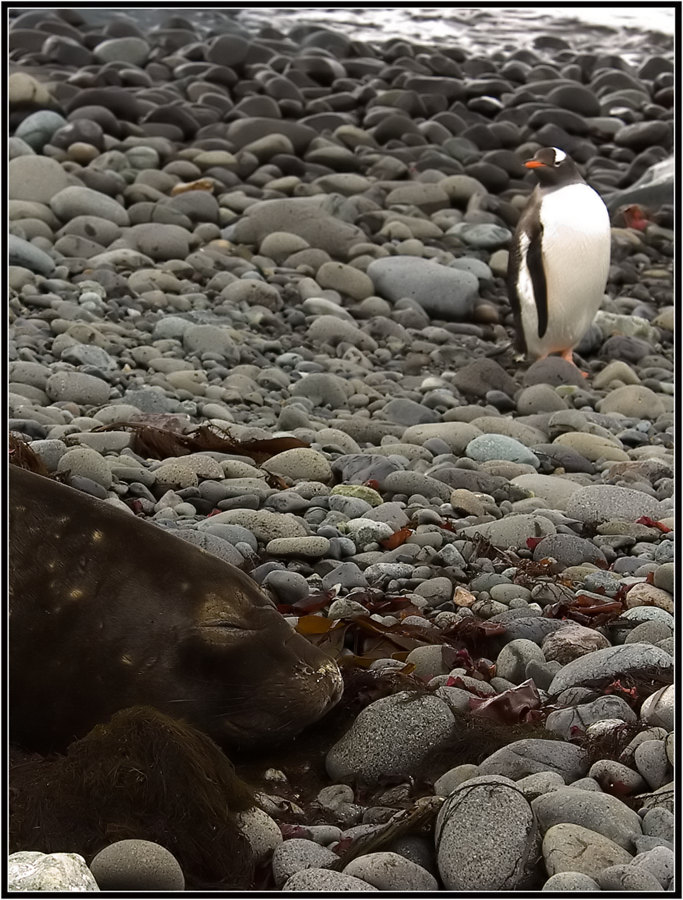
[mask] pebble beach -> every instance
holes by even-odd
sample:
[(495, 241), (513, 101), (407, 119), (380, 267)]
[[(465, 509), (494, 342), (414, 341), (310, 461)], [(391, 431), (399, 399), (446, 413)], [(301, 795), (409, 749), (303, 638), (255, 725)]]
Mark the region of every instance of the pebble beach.
[[(339, 708), (276, 753), (232, 761), (257, 798), (238, 821), (254, 852), (250, 877), (230, 886), (241, 891), (399, 892), (674, 891), (674, 520), (673, 38), (661, 32), (545, 18), (536, 10), (455, 9), (442, 25), (439, 9), (357, 12), (347, 9), (265, 9), (12, 10), (9, 31), (8, 426), (13, 440), (26, 443), (51, 475), (119, 509), (144, 518), (245, 571), (264, 589), (290, 624), (337, 659), (347, 686)], [(510, 239), (536, 179), (522, 164), (541, 147), (562, 147), (604, 199), (612, 218), (610, 270), (603, 305), (574, 353), (579, 368), (556, 356), (534, 362), (517, 355), (505, 283)], [(46, 856), (34, 846), (10, 846), (9, 889), (87, 891), (128, 889), (180, 890), (194, 886), (170, 851), (139, 834), (86, 860), (73, 845)], [(623, 213), (637, 202), (641, 219)]]

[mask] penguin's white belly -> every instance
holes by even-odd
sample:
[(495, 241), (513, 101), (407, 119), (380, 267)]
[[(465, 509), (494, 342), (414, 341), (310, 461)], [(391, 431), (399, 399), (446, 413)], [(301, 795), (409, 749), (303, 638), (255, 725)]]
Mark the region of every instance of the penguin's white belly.
[(590, 326), (601, 304), (606, 284), (610, 260), (610, 224), (607, 209), (598, 194), (586, 184), (573, 184), (545, 195), (540, 211), (543, 228), (542, 255), (547, 288), (548, 324), (545, 334), (539, 338), (537, 308), (525, 259), (520, 274), (520, 301), (522, 322), (528, 353), (535, 357), (569, 349), (578, 343)]

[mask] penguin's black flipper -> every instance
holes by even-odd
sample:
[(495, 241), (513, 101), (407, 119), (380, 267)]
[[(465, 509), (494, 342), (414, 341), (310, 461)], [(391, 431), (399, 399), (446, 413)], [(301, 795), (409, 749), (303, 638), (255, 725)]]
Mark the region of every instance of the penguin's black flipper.
[(542, 195), (537, 187), (520, 218), (509, 250), (508, 281), (508, 294), (514, 318), (516, 337), (516, 348), (525, 354), (528, 350), (522, 318), (522, 302), (533, 302), (537, 310), (538, 337), (542, 338), (548, 329), (548, 307), (547, 284), (542, 251), (543, 231), (539, 211)]
[(515, 333), (514, 348), (521, 353), (526, 354), (527, 349), (521, 314), (521, 302), (518, 290), (520, 272), (523, 262), (519, 234), (516, 232), (509, 250), (509, 257), (507, 279), (508, 295), (513, 316)]
[(544, 266), (542, 249), (543, 227), (540, 220), (535, 220), (529, 234), (529, 244), (526, 256), (526, 261), (533, 288), (534, 298), (537, 310), (538, 324), (538, 337), (543, 338), (548, 326), (548, 308), (547, 285)]

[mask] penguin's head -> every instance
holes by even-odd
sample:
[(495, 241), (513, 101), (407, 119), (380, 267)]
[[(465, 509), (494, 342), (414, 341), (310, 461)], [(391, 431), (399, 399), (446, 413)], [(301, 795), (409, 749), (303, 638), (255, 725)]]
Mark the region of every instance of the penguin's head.
[(556, 147), (550, 147), (538, 150), (534, 157), (524, 163), (525, 167), (532, 169), (543, 187), (560, 187), (570, 184), (583, 182), (583, 179), (572, 159), (562, 150)]

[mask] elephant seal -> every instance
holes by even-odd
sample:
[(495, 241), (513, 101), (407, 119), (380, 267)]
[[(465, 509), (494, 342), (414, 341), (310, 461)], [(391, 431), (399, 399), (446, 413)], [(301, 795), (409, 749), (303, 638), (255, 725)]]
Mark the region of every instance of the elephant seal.
[(252, 580), (239, 569), (155, 526), (62, 484), (10, 464), (9, 471), (10, 527), (10, 660), (9, 673), (10, 739), (23, 747), (43, 753), (62, 749), (122, 708), (148, 705), (201, 729), (223, 747), (242, 749), (291, 737), (327, 712), (341, 697), (342, 681), (337, 664), (293, 630)]

